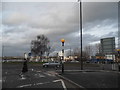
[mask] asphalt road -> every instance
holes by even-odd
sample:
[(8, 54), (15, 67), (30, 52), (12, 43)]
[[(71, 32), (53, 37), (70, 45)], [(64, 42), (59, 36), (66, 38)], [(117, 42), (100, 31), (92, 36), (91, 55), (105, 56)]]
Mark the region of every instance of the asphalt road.
[[(29, 71), (23, 76), (22, 77), (20, 76), (19, 75), (22, 69), (23, 63), (3, 63), (2, 68), (2, 77), (3, 81), (2, 84), (2, 88), (59, 88), (63, 90), (69, 90), (69, 88), (75, 88), (77, 87), (63, 79), (61, 79), (55, 75), (56, 71), (58, 73), (61, 73), (61, 68), (44, 68), (43, 69), (42, 64), (28, 64), (28, 67)], [(72, 70), (80, 70), (80, 68), (79, 64), (71, 64), (66, 65), (65, 63), (65, 73), (61, 75), (63, 76), (82, 86), (86, 88), (117, 88), (119, 87), (120, 79), (120, 74), (116, 73), (112, 71), (104, 72), (72, 72)], [(97, 64), (92, 66), (90, 65), (89, 67), (89, 65), (83, 68), (85, 69), (88, 70), (102, 70), (103, 66), (103, 65)], [(108, 65), (104, 65), (104, 66), (106, 70), (111, 70), (111, 64), (106, 64)], [(66, 71), (69, 70), (71, 71)]]
[(119, 84), (120, 86), (120, 73), (111, 71), (97, 71), (93, 72), (95, 71), (89, 72), (84, 71), (78, 72), (73, 71), (75, 72), (67, 72), (67, 71), (63, 74), (61, 75), (65, 77), (66, 77), (66, 78), (71, 80), (76, 83), (85, 88), (120, 88)]
[(55, 72), (56, 74), (55, 70), (57, 69), (53, 68), (43, 68), (41, 65), (37, 64), (28, 64), (28, 69), (29, 69), (27, 73), (26, 72), (24, 76), (21, 76), (19, 75), (21, 71), (23, 64), (24, 63), (18, 63), (20, 64), (14, 63), (13, 64), (7, 63), (3, 63), (2, 72), (2, 80), (3, 78), (2, 84), (2, 88), (58, 88), (56, 89), (60, 88), (60, 90), (68, 90), (65, 88), (74, 88), (76, 87), (67, 82), (57, 77), (56, 78)]

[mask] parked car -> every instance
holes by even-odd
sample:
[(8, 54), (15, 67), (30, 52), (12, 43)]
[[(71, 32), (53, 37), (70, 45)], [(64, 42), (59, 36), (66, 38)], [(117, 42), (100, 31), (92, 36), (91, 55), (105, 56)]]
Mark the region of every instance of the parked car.
[(44, 63), (43, 66), (44, 67), (60, 67), (61, 66), (60, 62), (46, 62), (48, 63)]

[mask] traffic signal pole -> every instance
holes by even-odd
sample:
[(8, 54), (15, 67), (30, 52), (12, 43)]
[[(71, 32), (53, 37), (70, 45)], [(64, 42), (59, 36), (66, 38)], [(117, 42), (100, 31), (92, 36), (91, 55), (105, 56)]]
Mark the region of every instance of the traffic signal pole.
[(62, 75), (64, 72), (64, 61), (63, 63), (64, 59), (64, 44), (65, 40), (63, 39), (61, 39), (62, 45), (62, 58), (61, 62), (62, 66)]

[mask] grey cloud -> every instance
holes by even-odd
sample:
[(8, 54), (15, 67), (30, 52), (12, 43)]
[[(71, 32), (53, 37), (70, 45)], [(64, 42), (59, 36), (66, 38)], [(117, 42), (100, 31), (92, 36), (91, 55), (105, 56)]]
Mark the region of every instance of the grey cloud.
[[(61, 44), (60, 39), (63, 38), (66, 40), (65, 45), (65, 49), (80, 47), (79, 25), (79, 10), (78, 3), (4, 3), (3, 10), (3, 24), (6, 28), (2, 29), (4, 30), (4, 37), (3, 41), (5, 45), (9, 45), (11, 46), (11, 50), (13, 50), (10, 54), (10, 50), (7, 51), (9, 55), (13, 55), (17, 53), (20, 55), (27, 51), (27, 52), (30, 51), (30, 44), (31, 40), (35, 39), (37, 35), (41, 34), (45, 34), (50, 40), (53, 47), (56, 51), (60, 51), (61, 49)], [(84, 25), (83, 34), (83, 47), (93, 42), (99, 41), (102, 37), (113, 35), (111, 36), (116, 36), (115, 31), (116, 33), (117, 23), (117, 8), (116, 3), (94, 3), (88, 2), (90, 3), (83, 3), (83, 27)], [(107, 28), (106, 33), (100, 33), (101, 30), (101, 32)], [(101, 36), (94, 35), (98, 33), (102, 34), (101, 35)], [(116, 30), (112, 32), (111, 34), (112, 30)]]
[(113, 32), (109, 32), (109, 33), (102, 36), (103, 38), (106, 37), (118, 37), (118, 31), (115, 32), (111, 31)]
[(84, 23), (91, 22), (92, 23), (94, 21), (99, 20), (102, 21), (100, 20), (111, 19), (117, 19), (118, 17), (118, 3), (116, 2), (84, 2), (83, 5), (83, 21)]

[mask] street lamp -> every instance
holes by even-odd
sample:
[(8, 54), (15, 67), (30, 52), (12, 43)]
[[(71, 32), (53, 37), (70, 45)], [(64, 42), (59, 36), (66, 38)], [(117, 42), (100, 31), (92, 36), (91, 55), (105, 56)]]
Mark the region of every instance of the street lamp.
[(61, 39), (63, 49), (62, 47), (62, 60), (61, 59), (62, 68), (62, 73), (64, 73), (64, 63), (62, 61), (65, 61), (64, 60), (64, 44), (65, 40), (63, 39)]
[(80, 17), (80, 30), (79, 28), (80, 32), (80, 37), (81, 49), (80, 60), (81, 58), (81, 70), (83, 70), (83, 60), (82, 55), (83, 57), (82, 52), (82, 4), (81, 0), (78, 0), (78, 1), (80, 4), (79, 9), (80, 7), (80, 15), (79, 13)]

